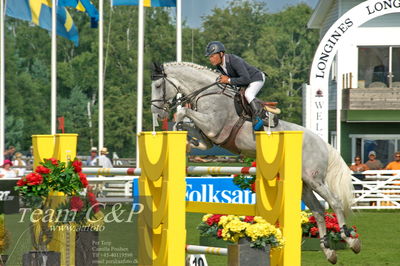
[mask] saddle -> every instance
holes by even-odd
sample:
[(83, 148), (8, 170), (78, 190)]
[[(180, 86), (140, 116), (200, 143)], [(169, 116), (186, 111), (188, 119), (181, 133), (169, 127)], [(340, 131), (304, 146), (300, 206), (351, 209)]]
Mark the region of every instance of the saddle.
[[(256, 97), (256, 102), (259, 107), (259, 109), (263, 109), (261, 117), (263, 121), (264, 126), (268, 126), (272, 128), (276, 127), (279, 122), (278, 116), (281, 112), (279, 108), (277, 108), (277, 102), (264, 102)], [(252, 116), (252, 112), (248, 102), (245, 97), (245, 87), (242, 87), (236, 95), (235, 94), (234, 100), (235, 108), (238, 116), (243, 117), (245, 121), (251, 121)], [(272, 121), (271, 125), (268, 124)]]

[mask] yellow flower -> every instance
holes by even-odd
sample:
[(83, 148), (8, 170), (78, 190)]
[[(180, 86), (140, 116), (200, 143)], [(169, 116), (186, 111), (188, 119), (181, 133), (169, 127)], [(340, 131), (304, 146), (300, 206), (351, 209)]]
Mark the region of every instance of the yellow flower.
[(205, 222), (209, 219), (207, 218), (209, 218), (214, 214), (207, 214), (203, 216), (202, 221)]
[(255, 216), (254, 219), (255, 222), (258, 223), (267, 223), (267, 221), (261, 217), (259, 216)]
[(239, 233), (245, 230), (249, 225), (248, 223), (240, 221), (235, 219), (226, 224), (225, 227), (226, 228), (231, 231), (237, 233)]
[(312, 214), (308, 212), (302, 211), (301, 214), (301, 224), (304, 224), (309, 222), (309, 218)]

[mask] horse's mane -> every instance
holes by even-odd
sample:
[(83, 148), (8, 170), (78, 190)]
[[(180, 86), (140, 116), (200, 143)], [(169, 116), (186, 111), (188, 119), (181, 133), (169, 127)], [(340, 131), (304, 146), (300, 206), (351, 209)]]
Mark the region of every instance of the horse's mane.
[(189, 62), (169, 62), (162, 64), (166, 67), (171, 66), (185, 66), (193, 68), (200, 70), (204, 70), (215, 74), (220, 73), (217, 70), (209, 68), (210, 67), (200, 65), (195, 63)]

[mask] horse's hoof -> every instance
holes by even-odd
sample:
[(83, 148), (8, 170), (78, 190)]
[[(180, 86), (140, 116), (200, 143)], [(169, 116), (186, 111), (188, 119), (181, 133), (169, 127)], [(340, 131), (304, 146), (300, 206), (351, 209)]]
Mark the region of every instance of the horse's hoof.
[(329, 249), (324, 248), (323, 250), (327, 259), (330, 263), (335, 264), (337, 263), (337, 259), (336, 252), (335, 250)]
[(357, 238), (351, 238), (349, 241), (349, 246), (354, 253), (358, 254), (361, 250), (361, 241)]

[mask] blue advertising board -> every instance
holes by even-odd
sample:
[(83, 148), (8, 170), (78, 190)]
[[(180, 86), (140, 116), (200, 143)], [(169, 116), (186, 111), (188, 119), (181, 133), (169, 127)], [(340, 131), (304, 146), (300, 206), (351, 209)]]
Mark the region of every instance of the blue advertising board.
[[(186, 177), (186, 201), (214, 202), (221, 203), (253, 204), (255, 204), (256, 200), (256, 194), (251, 192), (250, 190), (241, 190), (238, 186), (234, 185), (232, 177)], [(139, 195), (138, 186), (138, 179), (136, 176), (133, 181), (133, 196), (135, 197)], [(302, 201), (301, 204), (301, 208), (303, 211), (306, 207)]]
[[(233, 184), (232, 177), (186, 177), (186, 200), (189, 201), (214, 202), (221, 203), (255, 204), (256, 195), (249, 190), (241, 190), (240, 188)], [(133, 184), (134, 190), (133, 188), (134, 197), (139, 195), (138, 186), (138, 179), (134, 178)]]

